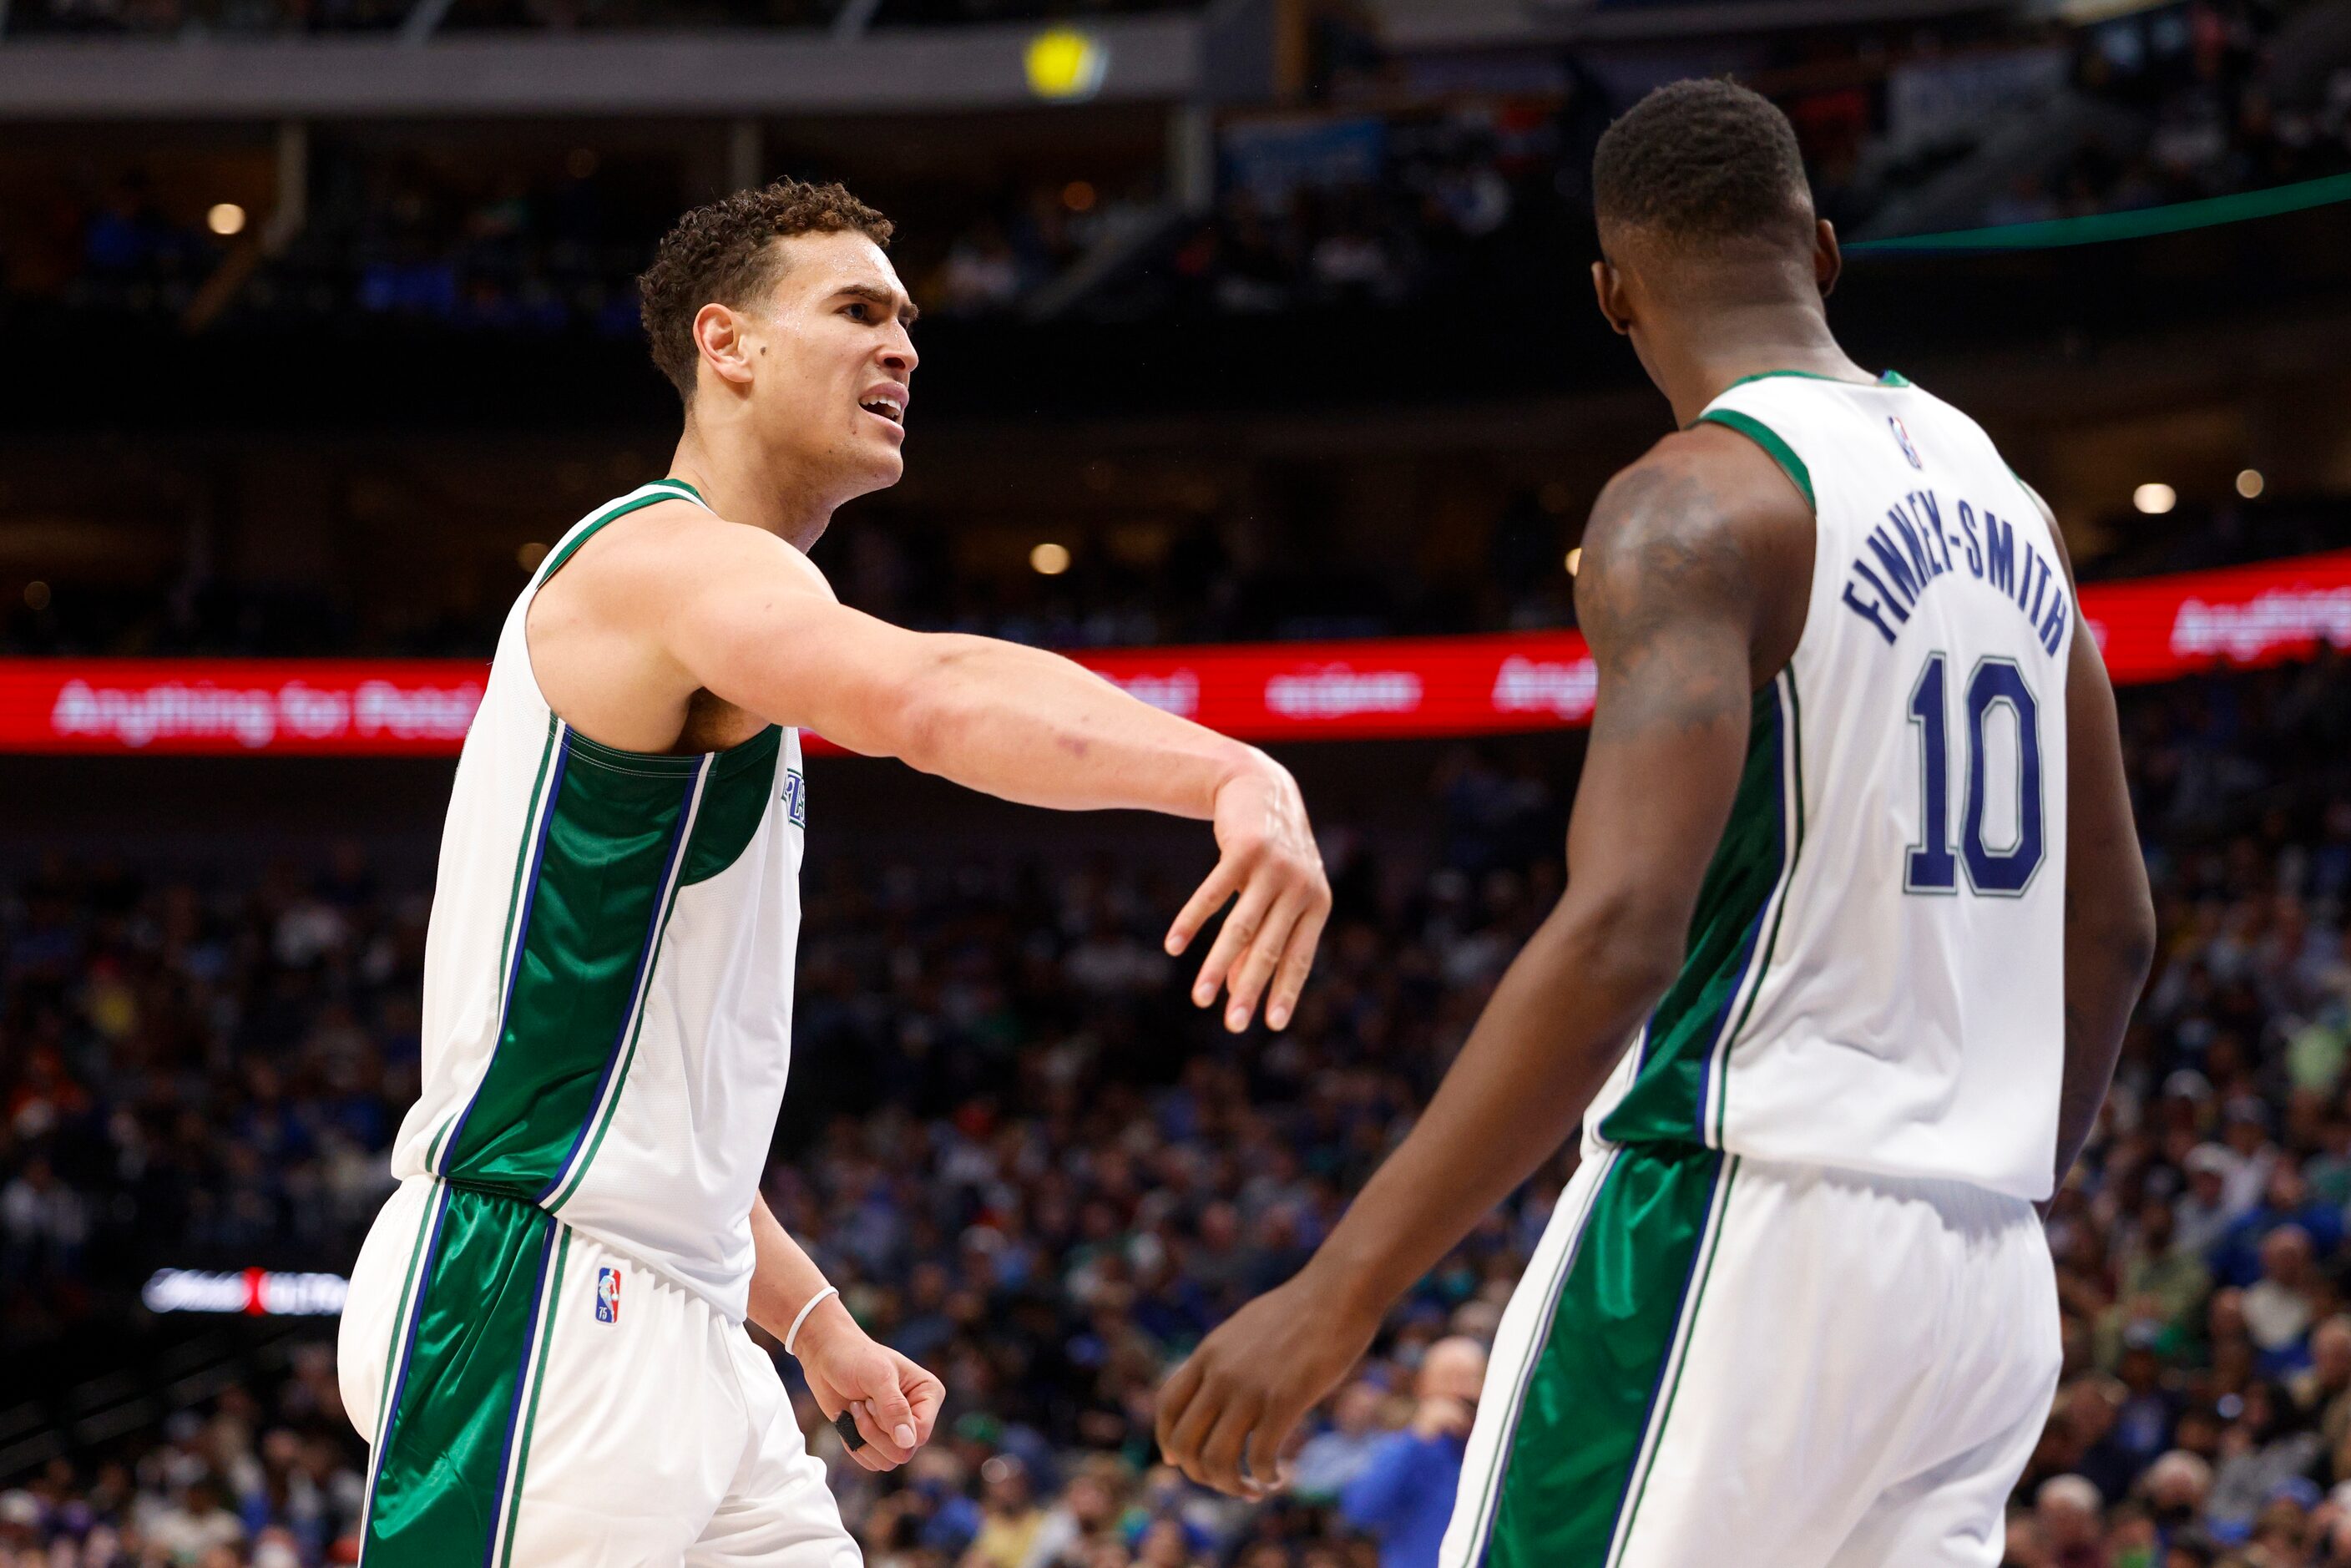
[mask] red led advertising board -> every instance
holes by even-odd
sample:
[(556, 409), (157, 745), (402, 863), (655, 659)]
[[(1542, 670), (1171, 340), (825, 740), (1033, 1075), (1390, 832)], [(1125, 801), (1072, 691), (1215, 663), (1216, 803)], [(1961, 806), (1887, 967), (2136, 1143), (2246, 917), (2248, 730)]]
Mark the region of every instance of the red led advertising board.
[[(0, 659), (0, 752), (450, 755), (460, 746), (489, 672), (478, 661)], [(1468, 736), (1581, 725), (1589, 719), (1596, 684), (1592, 661), (1579, 633), (1559, 632), (1080, 652), (1079, 661), (1147, 702), (1249, 740)], [(2119, 684), (2165, 680), (2220, 664), (2255, 665), (2312, 656), (2322, 645), (2351, 649), (2351, 550), (2250, 566), (2089, 586), (2082, 591), (2082, 614)]]

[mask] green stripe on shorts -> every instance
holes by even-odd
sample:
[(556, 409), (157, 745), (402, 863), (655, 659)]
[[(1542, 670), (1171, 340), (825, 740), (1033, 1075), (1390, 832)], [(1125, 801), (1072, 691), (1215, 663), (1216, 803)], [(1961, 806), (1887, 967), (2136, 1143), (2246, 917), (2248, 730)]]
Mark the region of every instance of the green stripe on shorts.
[(520, 1387), (536, 1343), (549, 1326), (539, 1306), (559, 1222), (543, 1211), (505, 1197), (452, 1187), (439, 1195), (444, 1206), (374, 1461), (374, 1482), (361, 1537), (364, 1568), (456, 1568), (489, 1561), (520, 1415)]
[(1527, 1383), (1506, 1453), (1491, 1527), (1479, 1560), (1485, 1568), (1605, 1568), (1621, 1527), (1637, 1498), (1652, 1436), (1672, 1397), (1671, 1373), (1686, 1315), (1698, 1294), (1708, 1228), (1730, 1161), (1718, 1151), (1690, 1146), (1622, 1150), (1602, 1183)]

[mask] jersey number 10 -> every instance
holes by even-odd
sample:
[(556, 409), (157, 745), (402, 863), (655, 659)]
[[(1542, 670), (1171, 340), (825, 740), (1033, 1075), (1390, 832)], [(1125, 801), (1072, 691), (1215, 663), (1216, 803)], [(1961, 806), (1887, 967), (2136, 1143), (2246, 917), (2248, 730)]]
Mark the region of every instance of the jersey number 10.
[[(1977, 664), (1967, 684), (1963, 706), (1968, 754), (1958, 853), (1952, 852), (1948, 657), (1939, 651), (1929, 655), (1909, 701), (1908, 716), (1922, 743), (1921, 839), (1907, 854), (1905, 891), (1919, 894), (1956, 894), (1962, 863), (1970, 889), (1978, 895), (2020, 897), (2042, 862), (2044, 852), (2043, 773), (2037, 702), (2018, 664), (2004, 658), (1985, 658)], [(1988, 720), (1995, 709), (2009, 708), (2016, 737), (2017, 779), (2015, 836), (2005, 847), (1992, 848), (1985, 838)]]

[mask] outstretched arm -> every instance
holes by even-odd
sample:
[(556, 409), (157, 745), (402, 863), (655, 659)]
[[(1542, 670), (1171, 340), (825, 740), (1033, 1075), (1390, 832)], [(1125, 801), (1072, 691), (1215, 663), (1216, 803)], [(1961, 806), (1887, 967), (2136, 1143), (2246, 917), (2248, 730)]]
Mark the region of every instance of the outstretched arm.
[(916, 768), (1007, 800), (1067, 810), (1130, 807), (1213, 821), (1221, 862), (1172, 924), (1165, 946), (1179, 954), (1226, 900), (1238, 899), (1196, 981), (1193, 999), (1205, 1008), (1228, 988), (1227, 1027), (1242, 1030), (1263, 997), (1270, 1025), (1286, 1025), (1311, 964), (1332, 899), (1300, 792), (1289, 773), (1262, 752), (1144, 704), (1067, 658), (979, 636), (915, 633), (840, 604), (808, 558), (776, 537), (679, 503), (653, 507), (592, 540), (566, 571), (569, 591), (598, 634), (578, 640), (577, 663), (609, 667), (611, 680), (639, 684), (679, 712), (699, 690), (777, 723), (809, 727), (853, 752), (900, 758)]
[(1223, 1324), (1173, 1376), (1161, 1396), (1157, 1431), (1164, 1452), (1195, 1479), (1242, 1496), (1263, 1490), (1294, 1424), (1364, 1352), (1388, 1306), (1570, 1136), (1630, 1039), (1678, 968), (1703, 874), (1729, 816), (1743, 765), (1754, 676), (1761, 635), (1776, 636), (1780, 604), (1809, 565), (1811, 518), (1792, 489), (1743, 438), (1710, 430), (1673, 437), (1609, 486), (1588, 525), (1575, 601), (1598, 668), (1597, 708), (1569, 832), (1567, 892), (1506, 973), (1426, 1113), (1299, 1276)]

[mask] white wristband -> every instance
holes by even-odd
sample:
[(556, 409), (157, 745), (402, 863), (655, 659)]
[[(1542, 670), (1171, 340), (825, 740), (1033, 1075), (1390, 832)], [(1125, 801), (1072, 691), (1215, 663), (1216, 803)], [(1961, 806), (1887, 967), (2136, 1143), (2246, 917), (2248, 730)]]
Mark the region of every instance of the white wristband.
[(783, 1344), (787, 1354), (796, 1355), (795, 1343), (798, 1333), (815, 1308), (826, 1299), (839, 1294), (837, 1287), (828, 1284), (802, 1306), (793, 1320), (783, 1340)]

